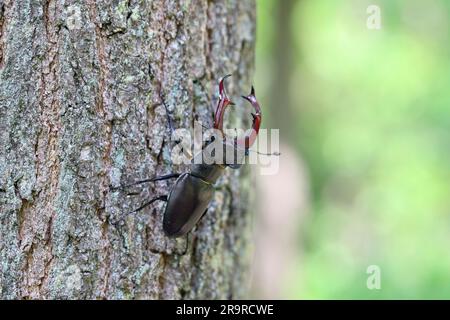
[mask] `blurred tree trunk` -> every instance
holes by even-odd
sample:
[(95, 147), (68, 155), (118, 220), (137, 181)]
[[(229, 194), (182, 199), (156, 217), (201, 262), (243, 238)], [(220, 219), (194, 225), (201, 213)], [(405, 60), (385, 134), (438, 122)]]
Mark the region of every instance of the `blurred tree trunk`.
[[(186, 171), (187, 166), (171, 166), (169, 133), (165, 111), (159, 95), (165, 96), (175, 127), (192, 128), (195, 117), (210, 125), (218, 78), (227, 73), (234, 73), (228, 89), (230, 94), (246, 93), (250, 87), (254, 64), (255, 5), (254, 0), (210, 1), (197, 0), (187, 1), (22, 1), (0, 0), (0, 298), (124, 299), (233, 298), (245, 297), (247, 287), (248, 253), (250, 217), (246, 212), (248, 205), (248, 169), (229, 171), (219, 184), (231, 186), (218, 191), (208, 213), (188, 239), (188, 251), (183, 257), (179, 253), (185, 250), (186, 238), (175, 240), (165, 238), (161, 226), (164, 203), (157, 203), (135, 215), (128, 216), (123, 225), (115, 228), (108, 220), (133, 209), (154, 196), (168, 193), (172, 180), (142, 187), (141, 195), (132, 196), (110, 191), (109, 186), (166, 173)], [(245, 119), (243, 126), (248, 126), (247, 111), (234, 109), (235, 122)]]
[(299, 58), (295, 50), (296, 39), (293, 30), (294, 15), (297, 6), (301, 5), (302, 1), (296, 0), (283, 0), (270, 3), (264, 10), (270, 10), (271, 20), (266, 22), (274, 31), (274, 39), (269, 52), (264, 53), (270, 56), (269, 71), (269, 91), (264, 93), (269, 97), (270, 124), (271, 128), (280, 128), (280, 149), (282, 153), (280, 160), (280, 167), (276, 174), (267, 177), (258, 176), (257, 184), (259, 189), (258, 213), (256, 227), (256, 247), (254, 261), (254, 277), (253, 290), (255, 298), (266, 299), (281, 299), (292, 298), (293, 295), (286, 290), (292, 281), (292, 270), (302, 273), (302, 257), (303, 251), (299, 243), (300, 226), (308, 213), (309, 195), (309, 187), (308, 170), (298, 150), (298, 126), (294, 110), (298, 108), (298, 97), (302, 91), (302, 84), (292, 80), (296, 69), (295, 63)]
[[(295, 67), (293, 57), (295, 53), (294, 48), (295, 39), (292, 30), (292, 18), (295, 7), (301, 1), (295, 0), (283, 0), (278, 2), (273, 13), (274, 17), (272, 22), (275, 29), (275, 35), (273, 47), (273, 62), (271, 70), (271, 89), (269, 106), (282, 106), (282, 112), (276, 108), (271, 108), (271, 120), (274, 128), (282, 128), (283, 140), (291, 145), (297, 145), (296, 136), (295, 116), (292, 111), (291, 87), (293, 72)], [(298, 90), (302, 90), (301, 85), (297, 83)], [(300, 91), (296, 91), (297, 96)]]

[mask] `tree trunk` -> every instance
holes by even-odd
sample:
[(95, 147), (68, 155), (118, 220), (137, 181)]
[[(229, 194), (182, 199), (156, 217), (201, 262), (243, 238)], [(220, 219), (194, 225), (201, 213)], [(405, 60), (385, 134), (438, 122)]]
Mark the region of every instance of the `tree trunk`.
[[(254, 63), (255, 4), (253, 0), (117, 1), (78, 1), (0, 0), (0, 297), (6, 299), (154, 299), (245, 298), (248, 280), (249, 251), (251, 216), (249, 212), (249, 169), (229, 170), (221, 180), (208, 212), (188, 238), (168, 239), (162, 231), (163, 202), (157, 202), (138, 213), (130, 215), (117, 227), (109, 223), (113, 218), (130, 211), (157, 195), (167, 194), (173, 181), (164, 181), (132, 189), (143, 191), (138, 195), (110, 191), (110, 186), (167, 173), (188, 171), (189, 167), (171, 165), (171, 143), (165, 110), (161, 97), (166, 101), (175, 128), (192, 128), (196, 118), (211, 126), (218, 78), (228, 73), (234, 73), (227, 86), (230, 96), (249, 92)], [(250, 127), (249, 110), (234, 108), (229, 119), (235, 126)]]

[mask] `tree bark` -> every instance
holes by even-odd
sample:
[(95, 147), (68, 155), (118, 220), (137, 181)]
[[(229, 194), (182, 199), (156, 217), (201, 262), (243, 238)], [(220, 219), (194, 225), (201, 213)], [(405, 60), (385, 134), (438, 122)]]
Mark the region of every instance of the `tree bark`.
[[(186, 172), (190, 167), (172, 165), (170, 159), (171, 145), (165, 110), (161, 97), (165, 99), (175, 128), (192, 128), (196, 118), (211, 126), (218, 78), (228, 73), (234, 73), (227, 87), (230, 95), (248, 93), (254, 66), (255, 4), (253, 0), (117, 1), (78, 1), (0, 0), (0, 297), (4, 299), (190, 299), (245, 298), (248, 283), (249, 251), (251, 216), (249, 212), (249, 169), (229, 170), (219, 182), (218, 190), (208, 212), (189, 237), (176, 240), (167, 238), (162, 231), (163, 203), (155, 203), (139, 213), (127, 216), (123, 224), (116, 227), (110, 223), (111, 218), (135, 209), (148, 199), (168, 192), (173, 180), (143, 186), (141, 194), (133, 196), (109, 190), (112, 186), (171, 172)], [(250, 127), (249, 110), (237, 109), (230, 111), (229, 123)]]

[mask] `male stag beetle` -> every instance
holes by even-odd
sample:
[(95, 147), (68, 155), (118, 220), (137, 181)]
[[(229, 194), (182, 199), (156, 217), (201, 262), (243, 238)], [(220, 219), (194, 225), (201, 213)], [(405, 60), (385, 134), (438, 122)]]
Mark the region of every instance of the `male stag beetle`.
[[(226, 164), (226, 162), (207, 164), (203, 161), (192, 161), (190, 172), (169, 174), (139, 181), (120, 187), (124, 188), (147, 182), (152, 182), (175, 178), (177, 178), (168, 195), (162, 195), (152, 199), (135, 210), (127, 214), (138, 212), (156, 201), (163, 201), (167, 202), (165, 209), (163, 220), (163, 230), (168, 237), (180, 237), (189, 233), (199, 221), (206, 212), (214, 194), (214, 185), (223, 173), (226, 167), (236, 168), (240, 166), (235, 163)], [(249, 149), (254, 143), (256, 139), (261, 125), (262, 117), (260, 106), (256, 98), (253, 85), (250, 94), (241, 97), (250, 102), (256, 113), (252, 113), (253, 121), (251, 130), (245, 134), (244, 138), (234, 139), (232, 145), (225, 137), (221, 142), (225, 149), (243, 150), (247, 155)], [(231, 75), (227, 75), (220, 80), (219, 85), (219, 98), (214, 116), (214, 123), (213, 128), (223, 133), (223, 126), (224, 114), (227, 107), (234, 104), (227, 95), (224, 86), (224, 80)], [(205, 155), (203, 150), (196, 157)]]

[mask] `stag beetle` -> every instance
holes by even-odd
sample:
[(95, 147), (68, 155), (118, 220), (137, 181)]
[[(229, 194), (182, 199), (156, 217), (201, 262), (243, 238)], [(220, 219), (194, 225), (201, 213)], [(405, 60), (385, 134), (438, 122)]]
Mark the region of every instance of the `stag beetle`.
[[(181, 174), (175, 173), (156, 177), (135, 182), (121, 187), (124, 188), (136, 185), (141, 183), (152, 182), (177, 178), (168, 195), (162, 195), (152, 199), (135, 210), (127, 214), (138, 212), (156, 201), (163, 201), (167, 202), (165, 209), (163, 220), (163, 230), (168, 237), (180, 237), (189, 233), (199, 221), (206, 212), (214, 194), (214, 185), (223, 173), (227, 166), (234, 168), (241, 166), (234, 163), (217, 163), (207, 164), (203, 162), (199, 163), (193, 160), (190, 171)], [(226, 149), (243, 150), (246, 156), (249, 149), (254, 143), (256, 139), (261, 125), (262, 117), (260, 106), (256, 98), (253, 85), (250, 94), (241, 97), (250, 102), (255, 111), (252, 115), (253, 119), (252, 128), (243, 138), (234, 139), (232, 144), (225, 138), (221, 141)], [(223, 81), (231, 75), (228, 75), (220, 79), (219, 86), (219, 98), (215, 112), (213, 128), (218, 130), (223, 134), (223, 126), (224, 114), (227, 107), (234, 104), (229, 98), (226, 93)], [(203, 151), (195, 156), (205, 156)]]

